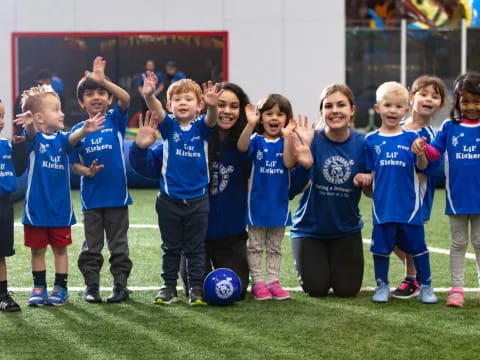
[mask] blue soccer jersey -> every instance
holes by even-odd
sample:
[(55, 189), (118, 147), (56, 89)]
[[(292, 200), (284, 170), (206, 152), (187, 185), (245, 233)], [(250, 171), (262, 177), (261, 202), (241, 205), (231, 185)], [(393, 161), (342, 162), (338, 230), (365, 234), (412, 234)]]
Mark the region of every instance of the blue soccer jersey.
[(255, 226), (274, 227), (290, 225), (291, 221), (290, 213), (288, 208), (289, 202), (288, 198), (290, 182), (289, 170), (284, 166), (283, 159), (284, 139), (281, 137), (275, 140), (268, 140), (259, 134), (254, 134), (250, 139), (248, 155), (252, 161), (252, 166), (248, 193), (247, 214), (247, 224)]
[(393, 222), (417, 225), (423, 225), (423, 219), (421, 209), (421, 201), (420, 186), (415, 165), (417, 157), (411, 150), (411, 145), (417, 137), (417, 133), (407, 130), (403, 130), (397, 134), (389, 135), (383, 134), (378, 130), (366, 136), (366, 158), (367, 170), (375, 172), (373, 183), (373, 196), (372, 213), (374, 225)]
[[(310, 237), (317, 238), (332, 238), (341, 237), (347, 234), (361, 230), (363, 224), (358, 206), (361, 195), (361, 188), (353, 186), (353, 179), (357, 173), (365, 173), (365, 137), (352, 130), (349, 138), (341, 143), (332, 141), (327, 138), (323, 129), (321, 132), (316, 132), (311, 146), (311, 150), (314, 161), (310, 174), (311, 184), (302, 195), (298, 203), (298, 207), (292, 220), (291, 237), (296, 238)], [(306, 172), (301, 166), (297, 165), (296, 171)], [(297, 187), (304, 188), (303, 182)], [(293, 177), (294, 186), (297, 177)]]
[(172, 114), (166, 114), (165, 118), (158, 128), (160, 132), (163, 142), (163, 156), (162, 173), (160, 179), (160, 192), (176, 199), (191, 199), (200, 197), (207, 194), (209, 181), (208, 162), (208, 141), (214, 128), (209, 128), (205, 121), (206, 115), (201, 115), (186, 127), (182, 128), (175, 119)]
[[(126, 111), (122, 114), (117, 103), (112, 109), (108, 111), (105, 118), (104, 128), (88, 135), (81, 140), (75, 151), (70, 154), (70, 162), (79, 162), (89, 168), (94, 159), (98, 159), (98, 164), (105, 166), (94, 177), (82, 176), (80, 184), (80, 193), (82, 210), (111, 207), (118, 207), (130, 205), (132, 201), (128, 192), (124, 148), (124, 139), (128, 115)], [(84, 122), (82, 122), (74, 126), (73, 131), (82, 127)]]
[[(429, 162), (428, 168), (420, 172), (426, 175), (426, 182), (420, 182), (420, 194), (422, 201), (422, 205), (421, 209), (424, 222), (429, 221), (435, 192), (436, 182), (436, 178), (435, 173), (442, 161), (438, 161), (434, 162)], [(431, 144), (437, 133), (435, 129), (431, 126), (426, 126), (416, 131), (417, 135), (421, 137), (425, 138), (427, 143)], [(404, 126), (406, 124), (402, 121), (400, 125)], [(416, 130), (408, 129), (414, 131)]]
[(23, 224), (46, 227), (66, 227), (74, 224), (75, 220), (70, 191), (70, 177), (68, 153), (73, 149), (69, 142), (70, 133), (59, 131), (53, 134), (45, 134), (37, 132), (34, 138), (27, 142), (28, 165), (24, 212), (22, 220)]
[(0, 194), (6, 194), (11, 193), (15, 191), (17, 187), (16, 176), (14, 166), (12, 160), (12, 146), (8, 139), (1, 138), (0, 141)]
[(245, 153), (240, 152), (235, 144), (223, 142), (222, 147), (222, 152), (220, 158), (212, 164), (212, 176), (209, 195), (210, 205), (209, 221), (207, 235), (207, 239), (216, 239), (226, 236), (238, 234), (246, 230), (246, 221), (245, 217), (246, 211), (248, 186), (247, 182), (250, 170), (250, 161)]
[(446, 214), (450, 215), (455, 214), (480, 214), (480, 193), (476, 190), (480, 188), (480, 123), (477, 124), (455, 123), (450, 120), (446, 120), (431, 145), (441, 153), (446, 152), (445, 160), (446, 190)]

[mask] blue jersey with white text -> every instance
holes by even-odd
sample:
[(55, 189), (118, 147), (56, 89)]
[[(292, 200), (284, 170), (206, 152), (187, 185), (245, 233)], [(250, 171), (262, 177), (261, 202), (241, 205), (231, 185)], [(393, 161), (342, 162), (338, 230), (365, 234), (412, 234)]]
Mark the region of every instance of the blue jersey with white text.
[[(82, 210), (86, 210), (95, 208), (118, 207), (130, 205), (132, 201), (128, 192), (124, 148), (124, 139), (128, 115), (127, 110), (123, 114), (116, 103), (114, 108), (108, 111), (105, 117), (104, 128), (88, 135), (81, 140), (75, 151), (71, 153), (70, 158), (71, 162), (79, 162), (89, 168), (94, 159), (98, 159), (98, 165), (105, 165), (94, 177), (82, 176), (80, 184), (80, 193)], [(82, 127), (84, 122), (82, 122), (74, 126), (73, 131)]]
[(15, 191), (17, 187), (16, 175), (14, 167), (12, 160), (12, 146), (9, 140), (2, 138), (0, 140), (0, 195), (5, 194), (11, 193)]
[(171, 113), (166, 115), (162, 123), (158, 126), (163, 142), (163, 158), (162, 171), (160, 179), (160, 192), (176, 199), (192, 199), (200, 197), (207, 194), (209, 181), (208, 164), (208, 141), (214, 128), (209, 128), (205, 121), (207, 116), (203, 115), (198, 117), (186, 127), (182, 128)]
[[(311, 150), (314, 161), (309, 176), (311, 183), (299, 199), (298, 206), (292, 220), (291, 237), (296, 238), (311, 237), (320, 239), (341, 237), (354, 232), (360, 231), (363, 225), (358, 205), (361, 196), (362, 188), (353, 186), (353, 179), (357, 173), (365, 173), (365, 136), (352, 130), (349, 138), (342, 143), (330, 141), (323, 130), (315, 133), (311, 146)], [(297, 165), (295, 172), (307, 172), (301, 166)], [(295, 186), (296, 176), (293, 176), (293, 186)], [(298, 188), (303, 188), (304, 184), (300, 184)]]
[(209, 194), (210, 206), (210, 211), (208, 220), (207, 239), (216, 239), (227, 236), (242, 233), (246, 228), (246, 219), (245, 217), (247, 205), (248, 179), (250, 168), (250, 161), (246, 154), (239, 151), (236, 145), (224, 141), (222, 145), (222, 152), (220, 156), (212, 165), (212, 176)]
[(476, 124), (456, 123), (449, 119), (445, 121), (431, 145), (441, 153), (446, 152), (444, 169), (446, 177), (446, 214), (450, 215), (455, 214), (480, 214), (480, 178), (480, 123)]
[(70, 191), (70, 176), (68, 152), (74, 150), (68, 141), (70, 133), (60, 131), (50, 134), (36, 133), (35, 137), (27, 142), (28, 165), (27, 172), (27, 186), (25, 194), (25, 202), (22, 223), (28, 225), (46, 227), (64, 227), (72, 225), (76, 222), (73, 210)]
[(288, 197), (289, 193), (290, 181), (289, 170), (284, 166), (283, 159), (284, 139), (280, 137), (274, 140), (268, 140), (262, 136), (254, 133), (250, 139), (248, 155), (252, 162), (252, 166), (248, 193), (247, 224), (255, 226), (271, 227), (286, 226), (291, 224), (291, 219), (288, 205), (289, 201)]
[(421, 209), (420, 185), (416, 171), (416, 156), (411, 150), (412, 143), (418, 137), (415, 132), (403, 129), (398, 134), (383, 134), (378, 130), (366, 135), (366, 158), (367, 170), (375, 172), (373, 183), (373, 192), (372, 215), (374, 225), (393, 222), (400, 223), (406, 223), (414, 225), (423, 225), (423, 219)]

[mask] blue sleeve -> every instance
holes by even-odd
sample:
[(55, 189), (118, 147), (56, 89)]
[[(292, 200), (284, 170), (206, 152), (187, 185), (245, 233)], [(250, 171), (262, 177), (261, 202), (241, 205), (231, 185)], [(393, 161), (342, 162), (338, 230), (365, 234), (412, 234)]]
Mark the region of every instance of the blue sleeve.
[(373, 151), (369, 145), (368, 142), (365, 142), (365, 152), (366, 166), (366, 170), (370, 172), (375, 170), (375, 166), (374, 157)]
[(255, 133), (250, 137), (249, 144), (249, 146), (247, 154), (248, 157), (253, 160), (255, 157), (258, 145), (257, 139), (261, 138)]
[(63, 132), (61, 131), (57, 133), (57, 135), (60, 139), (62, 148), (65, 152), (69, 153), (73, 151), (75, 148), (74, 146), (70, 144), (69, 140), (70, 136), (72, 133), (72, 131), (68, 132)]
[(120, 131), (123, 137), (124, 135), (125, 137), (127, 123), (128, 119), (128, 108), (124, 110), (123, 114), (122, 112), (118, 104), (119, 103), (116, 103), (111, 111), (112, 112), (107, 115), (111, 116), (112, 120), (112, 121), (115, 125)]
[[(157, 85), (157, 89), (158, 87), (159, 86), (164, 82), (163, 75), (159, 72), (157, 72), (156, 75), (158, 80)], [(142, 80), (142, 84), (143, 86), (143, 82)]]
[(130, 147), (129, 156), (129, 160), (133, 170), (140, 174), (140, 175), (158, 180), (161, 176), (161, 172), (163, 155), (163, 147), (161, 144), (150, 147), (147, 149), (143, 149), (137, 146), (134, 141)]
[(297, 195), (301, 193), (307, 184), (311, 177), (313, 167), (307, 170), (302, 165), (297, 164), (290, 172), (290, 180), (289, 199), (291, 200)]
[(167, 139), (173, 128), (173, 126), (176, 120), (172, 114), (166, 113), (165, 116), (164, 120), (158, 125), (158, 129), (161, 135), (162, 139)]
[(448, 122), (444, 122), (444, 123), (439, 131), (433, 140), (431, 144), (436, 150), (442, 154), (445, 152), (446, 148), (446, 140), (448, 129)]
[(172, 79), (172, 83), (173, 82), (183, 79), (186, 79), (186, 75), (182, 72), (177, 72)]
[(76, 147), (73, 151), (69, 153), (69, 163), (72, 164), (77, 163), (81, 163), (79, 153), (78, 147)]
[(212, 127), (209, 127), (206, 123), (206, 115), (202, 115), (194, 122), (198, 123), (195, 125), (198, 126), (203, 138), (204, 139), (208, 141), (210, 138), (213, 131), (216, 127), (216, 125)]
[(142, 78), (143, 73), (142, 73), (138, 75), (137, 82), (137, 87), (143, 87), (144, 82), (143, 81), (143, 76)]

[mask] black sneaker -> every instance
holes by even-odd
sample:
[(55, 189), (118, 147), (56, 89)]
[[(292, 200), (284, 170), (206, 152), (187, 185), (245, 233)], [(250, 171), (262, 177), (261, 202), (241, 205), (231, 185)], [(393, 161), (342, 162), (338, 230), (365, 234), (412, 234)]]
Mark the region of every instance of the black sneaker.
[(174, 303), (179, 301), (178, 294), (176, 289), (177, 288), (164, 285), (160, 289), (157, 295), (154, 300), (154, 303), (159, 304), (169, 304)]
[(115, 286), (113, 289), (112, 293), (107, 299), (107, 303), (118, 303), (126, 301), (129, 299), (129, 294), (132, 292), (126, 288), (122, 286)]
[(417, 280), (411, 281), (407, 279), (405, 279), (391, 294), (392, 297), (400, 299), (409, 299), (418, 295), (419, 293), (419, 284)]
[(11, 293), (8, 293), (0, 295), (0, 311), (7, 312), (16, 312), (21, 310), (20, 307), (14, 300), (11, 296)]
[(189, 302), (190, 306), (196, 306), (207, 305), (207, 303), (204, 297), (203, 290), (201, 287), (194, 287), (190, 289)]
[(87, 287), (84, 294), (84, 300), (89, 303), (102, 303), (102, 299), (100, 295), (100, 291), (99, 291), (98, 287)]

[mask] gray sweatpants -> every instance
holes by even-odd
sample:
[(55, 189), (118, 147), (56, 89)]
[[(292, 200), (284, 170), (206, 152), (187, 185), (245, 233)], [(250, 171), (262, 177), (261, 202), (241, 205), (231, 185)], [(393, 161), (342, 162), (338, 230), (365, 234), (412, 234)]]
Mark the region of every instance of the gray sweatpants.
[(85, 240), (82, 246), (78, 261), (78, 266), (84, 277), (87, 286), (99, 286), (100, 278), (100, 272), (104, 260), (102, 254), (102, 250), (104, 246), (104, 233), (106, 234), (107, 244), (110, 254), (110, 268), (115, 286), (126, 287), (128, 278), (132, 267), (132, 263), (129, 257), (129, 251), (127, 233), (129, 226), (128, 206), (122, 207), (102, 208), (86, 210), (83, 212), (84, 218)]
[(263, 281), (262, 261), (264, 252), (266, 253), (267, 284), (279, 280), (281, 261), (281, 246), (285, 231), (285, 227), (271, 227), (249, 226), (248, 229), (248, 234), (249, 242), (247, 248), (247, 254), (251, 277), (254, 285), (255, 284)]
[(470, 225), (470, 235), (473, 248), (476, 256), (477, 270), (477, 276), (479, 276), (479, 284), (480, 282), (480, 276), (478, 275), (480, 271), (480, 215), (476, 214), (472, 215), (449, 215), (451, 234), (450, 262), (451, 268), (451, 279), (452, 287), (464, 287), (464, 276), (465, 254), (467, 249), (469, 237), (469, 223)]

